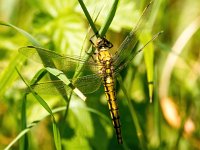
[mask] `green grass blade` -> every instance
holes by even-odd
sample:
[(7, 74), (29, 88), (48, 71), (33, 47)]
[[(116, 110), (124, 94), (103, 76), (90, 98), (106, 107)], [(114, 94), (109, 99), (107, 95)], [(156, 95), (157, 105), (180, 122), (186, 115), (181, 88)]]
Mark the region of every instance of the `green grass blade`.
[[(10, 62), (6, 69), (4, 69), (4, 70), (0, 77), (0, 95), (2, 95), (7, 90), (7, 86), (8, 87), (12, 84), (15, 79), (16, 79), (17, 75), (15, 70), (16, 64), (19, 64), (19, 62), (23, 62), (24, 60), (21, 55), (17, 54)], [(0, 25), (5, 26), (6, 26), (10, 27), (14, 29), (28, 39), (30, 43), (31, 42), (34, 45), (39, 46), (40, 44), (37, 40), (28, 33), (25, 31), (9, 23), (7, 23), (0, 21)]]
[[(27, 121), (26, 117), (27, 119), (26, 112), (26, 94), (24, 94), (22, 100), (21, 116), (21, 130), (24, 131), (22, 130), (26, 129), (27, 125)], [(20, 140), (20, 146), (19, 144), (20, 150), (28, 149), (28, 136), (26, 133)]]
[(108, 17), (107, 17), (105, 22), (103, 26), (101, 27), (100, 32), (99, 32), (102, 37), (105, 36), (107, 31), (109, 27), (112, 22), (116, 12), (119, 0), (115, 0), (112, 5), (112, 7), (108, 15)]
[(55, 119), (53, 113), (51, 109), (45, 101), (46, 100), (41, 99), (43, 98), (39, 96), (28, 84), (23, 78), (17, 69), (16, 69), (19, 75), (24, 82), (28, 87), (31, 92), (36, 99), (45, 109), (52, 117), (53, 121), (52, 124), (53, 122), (53, 127), (54, 139), (57, 150), (61, 150), (61, 145), (60, 134), (56, 124)]
[[(13, 141), (3, 150), (9, 150), (19, 139), (20, 141), (20, 137), (21, 138), (27, 133), (31, 130), (31, 128), (35, 127), (39, 122), (51, 114), (47, 114), (47, 115), (42, 118), (43, 119), (33, 121), (33, 122), (28, 125), (27, 126), (26, 128), (19, 133), (15, 139), (13, 139)], [(58, 107), (60, 108), (53, 109), (52, 112), (54, 114), (59, 112), (67, 110), (66, 109), (66, 107)]]
[[(153, 74), (154, 70), (154, 48), (153, 43), (150, 43), (145, 47), (144, 52), (144, 57), (147, 73), (147, 79), (148, 83), (149, 95), (150, 102), (152, 102), (153, 95), (154, 83), (153, 85), (154, 81), (154, 77), (153, 79), (154, 73)], [(144, 35), (142, 39), (141, 38), (142, 43), (145, 42), (146, 42), (152, 38), (151, 34), (146, 32), (142, 35)]]
[(22, 60), (23, 62), (23, 59), (21, 55), (17, 54), (10, 60), (10, 62), (7, 67), (2, 71), (4, 72), (1, 72), (0, 79), (0, 95), (3, 96), (6, 91), (10, 86), (11, 88), (11, 86), (18, 76), (15, 70), (16, 64), (19, 64)]
[(44, 77), (47, 72), (48, 71), (44, 68), (43, 68), (39, 70), (34, 76), (30, 82), (30, 85), (34, 84), (38, 82)]
[[(161, 118), (162, 115), (161, 114), (160, 102), (159, 99), (158, 90), (153, 92), (155, 93), (154, 113), (155, 123), (155, 125), (156, 138), (158, 145), (160, 145), (162, 140), (161, 124), (163, 120)], [(158, 72), (157, 74), (158, 70), (156, 66), (155, 68), (155, 72), (156, 72), (154, 76), (155, 76), (155, 89), (158, 89), (158, 78), (157, 76)]]
[(98, 37), (98, 31), (89, 13), (85, 5), (82, 0), (78, 0), (79, 3), (88, 21), (92, 29), (96, 36), (97, 35)]
[(73, 86), (69, 79), (67, 78), (63, 72), (59, 70), (54, 68), (46, 67), (46, 70), (50, 73), (58, 78), (62, 81), (73, 90), (73, 93), (74, 91), (77, 95), (78, 96), (84, 101), (86, 100), (86, 98), (82, 92), (77, 88)]
[(128, 93), (125, 88), (123, 84), (123, 82), (121, 77), (120, 74), (117, 78), (117, 82), (118, 81), (123, 92), (125, 97), (126, 97), (126, 98), (128, 102), (128, 107), (132, 117), (133, 122), (136, 128), (137, 135), (140, 142), (140, 145), (142, 149), (145, 149), (144, 135), (140, 126), (139, 120), (136, 114), (137, 114), (136, 111), (131, 103), (131, 101), (128, 95)]
[(34, 37), (27, 32), (9, 23), (1, 22), (0, 20), (0, 25), (2, 25), (10, 27), (16, 30), (17, 31), (29, 40), (30, 43), (31, 41), (32, 45), (40, 47), (41, 45)]
[[(21, 116), (21, 130), (24, 131), (22, 130), (26, 129), (27, 125), (27, 122), (26, 117), (27, 119), (26, 112), (26, 98), (27, 94), (25, 93), (22, 100)], [(19, 144), (20, 150), (28, 149), (28, 135), (25, 133), (23, 137), (20, 140), (20, 146)], [(33, 84), (39, 81), (44, 75), (47, 71), (45, 69), (41, 69), (33, 78), (31, 81), (31, 84)]]
[(153, 39), (150, 33), (145, 32), (144, 36), (141, 39), (142, 43), (147, 43), (141, 48), (142, 49), (137, 52), (140, 52), (144, 47), (144, 55), (145, 63), (147, 70), (147, 78), (148, 82), (149, 96), (150, 102), (152, 102), (153, 97), (154, 81), (154, 76), (153, 78), (154, 74), (154, 47), (152, 42), (157, 38), (164, 32), (162, 31), (159, 32), (153, 36)]
[[(144, 49), (144, 58), (147, 71), (147, 79), (148, 83), (149, 95), (150, 103), (151, 103), (153, 98), (154, 82), (154, 50), (154, 45), (151, 43), (149, 43)], [(146, 43), (152, 38), (151, 33), (151, 31), (153, 27), (157, 14), (158, 16), (158, 11), (162, 2), (157, 0), (158, 1), (153, 1), (152, 0), (153, 4), (151, 12), (151, 15), (148, 21), (148, 26), (145, 27), (148, 28), (144, 33), (143, 31), (143, 37), (142, 35), (141, 41), (144, 45)]]
[[(31, 123), (27, 125), (27, 127), (20, 132), (14, 140), (13, 138), (13, 141), (3, 150), (8, 150), (19, 140), (34, 127), (41, 121), (43, 120), (50, 115), (49, 113), (47, 114), (42, 118), (40, 120), (36, 120)], [(55, 142), (56, 148), (59, 150), (61, 149), (61, 145), (60, 134), (54, 119), (53, 120), (53, 126)], [(109, 123), (110, 123), (110, 119), (104, 114), (95, 110), (95, 109), (87, 107), (88, 108), (84, 107), (80, 107), (80, 109), (83, 109), (93, 113), (99, 116), (104, 120)], [(61, 106), (63, 107), (59, 107), (52, 110), (53, 115), (54, 114), (59, 112), (64, 111), (66, 110), (66, 106)], [(73, 109), (72, 107), (71, 109)]]
[(53, 126), (53, 132), (55, 145), (57, 150), (61, 150), (62, 149), (61, 146), (61, 142), (60, 133), (56, 123), (54, 119), (53, 120), (53, 124), (52, 122)]
[[(105, 36), (106, 33), (115, 15), (115, 11), (116, 12), (119, 0), (115, 0), (112, 5), (112, 7), (104, 24), (101, 28), (99, 34), (101, 37)], [(96, 36), (98, 37), (98, 32), (97, 28), (96, 28), (94, 23), (85, 5), (82, 0), (78, 0), (81, 7), (91, 27)]]
[(51, 110), (51, 109), (45, 101), (32, 89), (30, 85), (29, 87), (29, 85), (22, 76), (16, 68), (16, 70), (17, 72), (20, 77), (29, 89), (38, 102), (43, 106), (50, 115), (52, 115), (53, 118), (53, 114)]
[[(30, 128), (26, 128), (25, 130), (21, 131), (15, 139), (3, 150), (8, 150), (21, 138), (28, 132), (29, 132)], [(36, 123), (33, 123), (32, 126), (35, 126)]]

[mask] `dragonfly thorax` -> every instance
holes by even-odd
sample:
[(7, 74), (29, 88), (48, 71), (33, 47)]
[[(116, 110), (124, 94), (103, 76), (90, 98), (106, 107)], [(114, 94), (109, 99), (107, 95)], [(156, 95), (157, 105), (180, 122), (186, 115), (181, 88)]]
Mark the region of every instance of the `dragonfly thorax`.
[(97, 55), (97, 60), (99, 65), (102, 66), (99, 70), (99, 73), (103, 75), (104, 76), (109, 77), (107, 76), (112, 76), (113, 72), (112, 57), (110, 53), (106, 50), (102, 50), (98, 52)]
[(105, 64), (109, 62), (106, 62), (111, 60), (111, 54), (106, 50), (102, 50), (98, 52), (97, 55), (97, 59), (102, 65), (102, 63)]

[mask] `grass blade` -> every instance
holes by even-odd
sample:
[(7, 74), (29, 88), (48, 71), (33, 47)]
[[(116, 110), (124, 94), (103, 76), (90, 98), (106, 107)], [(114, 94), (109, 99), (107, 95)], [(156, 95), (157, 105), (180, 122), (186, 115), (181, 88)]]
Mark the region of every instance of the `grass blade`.
[(81, 7), (90, 25), (92, 29), (96, 36), (97, 35), (98, 37), (98, 31), (89, 13), (85, 5), (82, 0), (78, 0)]
[[(51, 114), (47, 114), (47, 115), (42, 118), (43, 119), (33, 121), (33, 122), (28, 125), (25, 129), (20, 132), (17, 136), (4, 150), (9, 150), (19, 139), (20, 141), (20, 137), (21, 138), (27, 133), (31, 130), (31, 128), (35, 127), (39, 122)], [(58, 107), (60, 108), (53, 109), (52, 112), (54, 114), (61, 111), (65, 111), (66, 109), (66, 107)], [(59, 133), (56, 134), (59, 136)], [(58, 138), (57, 140), (59, 141)], [(57, 144), (59, 143), (58, 141)], [(56, 132), (58, 132), (57, 130)]]
[(29, 89), (38, 102), (43, 106), (50, 115), (52, 115), (53, 118), (53, 114), (50, 108), (46, 102), (30, 87), (32, 86), (29, 86), (29, 85), (24, 79), (17, 69), (16, 70), (17, 72), (20, 77)]
[(125, 97), (126, 97), (126, 98), (128, 102), (128, 107), (132, 117), (133, 122), (136, 128), (137, 135), (140, 142), (140, 145), (142, 149), (145, 149), (144, 135), (140, 126), (139, 120), (136, 114), (136, 111), (131, 103), (131, 101), (125, 88), (123, 85), (123, 82), (121, 77), (120, 74), (117, 78), (117, 82), (118, 81), (123, 92)]
[[(27, 119), (26, 112), (26, 94), (24, 94), (23, 97), (22, 101), (21, 116), (21, 130), (24, 131), (22, 130), (26, 129), (27, 125), (27, 121), (26, 117)], [(19, 144), (20, 150), (28, 149), (28, 136), (26, 133), (20, 140), (20, 146)]]
[(1, 22), (0, 20), (0, 25), (2, 25), (10, 27), (16, 30), (17, 31), (29, 40), (30, 43), (31, 41), (32, 45), (40, 47), (41, 45), (34, 37), (27, 32), (9, 23)]
[(116, 12), (119, 0), (115, 0), (113, 3), (112, 7), (108, 15), (108, 17), (107, 17), (105, 22), (103, 26), (101, 27), (100, 32), (99, 32), (102, 37), (105, 36), (106, 33), (109, 27), (112, 22)]
[(36, 125), (35, 121), (34, 123), (32, 123), (30, 127), (25, 129), (26, 130), (21, 131), (15, 139), (3, 150), (8, 150), (21, 138), (27, 133), (30, 129), (31, 128)]
[(60, 134), (56, 124), (55, 119), (53, 113), (51, 109), (48, 105), (42, 98), (42, 97), (39, 96), (28, 84), (23, 78), (22, 76), (16, 68), (17, 72), (21, 78), (27, 86), (33, 95), (36, 99), (45, 109), (51, 116), (53, 120), (53, 127), (54, 139), (57, 150), (61, 150), (61, 145)]
[(62, 81), (74, 91), (77, 95), (78, 96), (84, 101), (86, 100), (86, 98), (82, 92), (77, 88), (73, 86), (69, 79), (67, 78), (63, 72), (57, 69), (53, 68), (46, 67), (46, 70), (50, 73), (58, 78)]
[(60, 133), (56, 123), (54, 119), (53, 120), (53, 124), (52, 122), (53, 126), (53, 132), (55, 145), (57, 150), (61, 150), (62, 149), (61, 146), (61, 142)]
[[(19, 64), (19, 62), (23, 62), (24, 60), (18, 53), (10, 62), (6, 69), (5, 69), (1, 75), (0, 80), (1, 81), (0, 84), (0, 95), (2, 95), (7, 90), (7, 86), (8, 87), (12, 84), (15, 79), (16, 79), (17, 75), (15, 70), (16, 64)], [(9, 23), (7, 23), (0, 21), (0, 25), (10, 27), (14, 29), (28, 39), (30, 43), (31, 42), (34, 45), (39, 46), (40, 44), (35, 38), (25, 31)]]

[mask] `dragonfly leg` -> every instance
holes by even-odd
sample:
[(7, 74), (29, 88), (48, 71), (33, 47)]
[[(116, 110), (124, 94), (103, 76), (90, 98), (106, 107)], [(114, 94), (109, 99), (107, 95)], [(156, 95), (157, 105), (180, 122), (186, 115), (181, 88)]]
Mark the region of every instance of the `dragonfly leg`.
[(91, 37), (89, 41), (90, 41), (92, 45), (96, 45), (95, 44), (92, 39), (96, 37), (97, 38), (101, 37), (100, 36), (98, 32), (93, 35)]
[(92, 58), (94, 62), (96, 62), (96, 58), (95, 60), (94, 55), (96, 55), (96, 53), (94, 49), (92, 47), (92, 52), (85, 51), (85, 53), (91, 57)]
[(92, 39), (93, 39), (95, 35), (94, 35), (90, 38), (89, 42), (90, 41), (92, 45), (96, 45), (95, 44)]
[(91, 55), (91, 57), (95, 63), (96, 62), (98, 61), (94, 58), (95, 57), (93, 56), (97, 54), (95, 52), (94, 55)]

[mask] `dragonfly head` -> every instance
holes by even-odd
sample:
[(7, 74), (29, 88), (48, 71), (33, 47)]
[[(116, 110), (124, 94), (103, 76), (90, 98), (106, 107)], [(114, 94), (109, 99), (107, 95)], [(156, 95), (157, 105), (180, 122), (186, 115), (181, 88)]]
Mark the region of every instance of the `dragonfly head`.
[(109, 49), (113, 47), (113, 44), (105, 38), (98, 37), (95, 43), (93, 43), (93, 46), (98, 49), (100, 50), (103, 49)]

